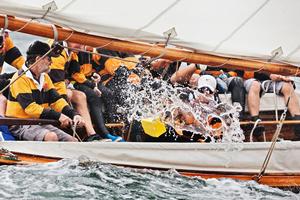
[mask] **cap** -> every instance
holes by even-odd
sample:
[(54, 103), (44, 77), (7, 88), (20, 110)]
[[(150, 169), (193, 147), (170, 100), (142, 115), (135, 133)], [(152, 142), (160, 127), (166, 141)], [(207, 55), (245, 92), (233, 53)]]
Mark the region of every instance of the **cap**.
[(26, 52), (26, 53), (28, 57), (31, 56), (35, 57), (36, 56), (42, 56), (47, 53), (50, 49), (50, 46), (46, 43), (40, 41), (36, 41), (30, 45)]
[[(46, 54), (50, 49), (50, 46), (46, 43), (39, 41), (35, 41), (35, 42), (31, 44), (26, 52), (27, 56), (27, 57), (31, 57), (42, 56)], [(46, 56), (51, 57), (58, 57), (59, 55), (56, 51), (54, 47), (53, 50)]]
[(213, 76), (209, 75), (202, 75), (198, 80), (198, 89), (206, 87), (210, 89), (213, 93), (216, 89), (217, 83), (215, 78)]

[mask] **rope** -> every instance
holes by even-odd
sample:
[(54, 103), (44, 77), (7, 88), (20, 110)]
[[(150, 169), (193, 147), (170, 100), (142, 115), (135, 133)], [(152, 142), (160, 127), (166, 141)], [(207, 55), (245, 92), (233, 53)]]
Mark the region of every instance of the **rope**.
[(260, 121), (261, 123), (261, 119), (257, 119), (255, 122), (255, 123), (251, 131), (250, 136), (250, 142), (253, 142), (253, 134), (255, 129), (259, 123)]
[(72, 32), (70, 34), (65, 40), (64, 38), (64, 41), (68, 41), (72, 36), (74, 34), (74, 30), (72, 28), (71, 30)]
[(78, 125), (74, 123), (72, 126), (72, 129), (73, 135), (71, 136), (76, 137), (77, 137), (80, 143), (81, 141), (82, 143), (82, 139), (81, 139), (76, 131), (76, 126)]
[(139, 54), (139, 55), (143, 56), (147, 53), (151, 51), (153, 48), (157, 46), (157, 45), (155, 42), (149, 49), (144, 52)]
[[(51, 9), (51, 7), (48, 7), (48, 8), (41, 18), (39, 19), (44, 19)], [(33, 19), (37, 19), (39, 18), (35, 18)]]
[(167, 50), (165, 47), (164, 49), (161, 53), (161, 54), (156, 57), (150, 59), (144, 64), (147, 65), (148, 65), (154, 61), (159, 59), (165, 55), (167, 51)]
[(273, 136), (271, 145), (268, 152), (266, 157), (264, 161), (260, 171), (258, 175), (254, 176), (253, 179), (258, 182), (259, 182), (262, 177), (264, 174), (269, 162), (277, 141), (283, 125), (283, 121), (285, 120), (287, 111), (288, 110), (288, 106), (292, 93), (292, 91), (290, 95), (288, 98), (285, 109), (281, 116), (279, 123), (277, 126), (277, 128)]
[[(31, 23), (32, 21), (40, 19), (44, 19), (49, 12), (50, 12), (51, 8), (50, 6), (46, 11), (42, 16), (43, 17), (38, 17), (32, 18), (28, 21), (20, 28), (14, 31), (11, 32), (19, 32)], [(7, 19), (8, 21), (7, 15), (5, 15), (5, 24)], [(47, 19), (46, 21), (48, 21)], [(7, 23), (8, 25), (8, 22)]]
[(273, 86), (273, 92), (275, 96), (274, 98), (275, 98), (274, 102), (275, 100), (275, 113), (276, 121), (278, 121), (278, 100), (276, 92), (276, 82), (272, 82), (274, 83)]
[(219, 65), (208, 65), (211, 67), (218, 67), (216, 68), (221, 67), (227, 64), (232, 58), (228, 58), (225, 62)]
[(101, 49), (113, 43), (114, 41), (112, 39), (111, 41), (106, 44), (105, 44), (101, 46), (95, 47), (97, 49)]

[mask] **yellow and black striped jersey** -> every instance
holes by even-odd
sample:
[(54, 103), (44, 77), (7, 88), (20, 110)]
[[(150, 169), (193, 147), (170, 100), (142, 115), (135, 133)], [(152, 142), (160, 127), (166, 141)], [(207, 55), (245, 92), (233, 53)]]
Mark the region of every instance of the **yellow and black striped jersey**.
[(20, 51), (14, 44), (12, 40), (6, 32), (4, 39), (4, 46), (2, 50), (1, 52), (0, 50), (0, 67), (2, 71), (2, 69), (4, 62), (5, 62), (20, 70), (25, 62), (25, 60)]
[[(121, 55), (120, 56), (120, 52), (103, 49), (97, 49), (98, 53), (104, 54), (113, 57), (108, 57), (97, 55), (97, 62), (94, 63), (97, 64), (93, 66), (96, 72), (100, 74), (102, 83), (105, 84), (110, 81), (113, 77), (115, 72), (119, 67), (123, 65), (124, 66), (129, 70), (131, 70), (135, 68), (137, 64), (138, 60), (136, 57), (128, 55), (129, 54)], [(118, 59), (121, 58), (123, 59)]]
[(95, 87), (95, 83), (93, 83), (90, 79), (90, 78), (95, 70), (93, 69), (94, 57), (90, 54), (84, 52), (80, 52), (78, 53), (72, 52), (70, 56), (71, 56), (70, 62), (69, 65), (69, 69), (68, 71), (73, 80), (78, 84), (84, 84), (91, 88)]
[[(65, 81), (66, 77), (66, 66), (69, 60), (69, 56), (66, 50), (64, 49), (59, 57), (51, 57), (51, 62), (50, 69), (51, 69), (49, 73), (48, 73), (53, 83), (55, 88), (59, 94), (66, 97), (67, 93), (67, 89)], [(53, 42), (53, 40), (49, 40), (48, 43), (51, 46)]]
[[(63, 113), (71, 118), (73, 118), (76, 113), (61, 96), (57, 93), (51, 80), (49, 76), (45, 73), (41, 74), (39, 81), (33, 78), (32, 73), (28, 71), (15, 81), (10, 87), (9, 97), (7, 103), (6, 116), (10, 117), (23, 118), (35, 118), (54, 119), (58, 120), (60, 116), (60, 113)], [(20, 71), (13, 76), (12, 80), (16, 79), (26, 68), (25, 66)]]

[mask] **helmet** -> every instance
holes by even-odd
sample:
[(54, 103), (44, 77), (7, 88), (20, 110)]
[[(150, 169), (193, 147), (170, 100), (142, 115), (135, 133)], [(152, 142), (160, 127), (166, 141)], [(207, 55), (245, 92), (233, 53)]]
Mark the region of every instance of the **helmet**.
[(198, 80), (198, 89), (205, 88), (205, 87), (209, 89), (213, 92), (216, 90), (217, 83), (215, 78), (213, 76), (209, 75), (202, 75)]

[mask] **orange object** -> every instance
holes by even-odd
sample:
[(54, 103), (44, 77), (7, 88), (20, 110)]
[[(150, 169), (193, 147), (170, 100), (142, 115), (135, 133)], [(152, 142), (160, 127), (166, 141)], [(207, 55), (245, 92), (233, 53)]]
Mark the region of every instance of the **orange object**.
[(128, 76), (127, 81), (133, 84), (139, 84), (140, 82), (140, 78), (137, 74), (133, 73), (132, 73)]
[(232, 77), (236, 77), (237, 75), (237, 73), (233, 71), (231, 71), (227, 73)]
[(254, 77), (254, 71), (245, 71), (243, 77), (245, 79), (255, 78)]

